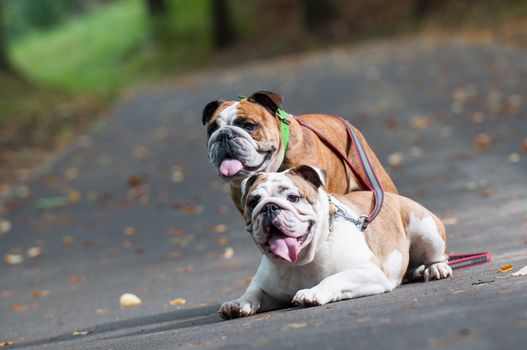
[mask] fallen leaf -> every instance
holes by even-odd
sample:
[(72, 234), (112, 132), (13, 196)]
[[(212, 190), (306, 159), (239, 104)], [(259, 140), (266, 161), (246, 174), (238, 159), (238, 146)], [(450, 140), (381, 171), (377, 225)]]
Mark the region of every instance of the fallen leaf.
[(42, 248), (37, 246), (33, 247), (31, 247), (27, 249), (26, 254), (27, 257), (30, 258), (36, 258), (42, 255)]
[(456, 217), (452, 217), (448, 218), (445, 218), (442, 220), (445, 225), (455, 225), (459, 223), (459, 219)]
[(508, 158), (507, 156), (509, 162), (514, 163), (518, 163), (520, 160), (520, 154), (516, 153), (511, 153), (513, 154), (508, 155)]
[(68, 283), (72, 285), (76, 285), (82, 283), (82, 282), (86, 282), (89, 278), (89, 276), (87, 275), (73, 275), (68, 278)]
[(401, 165), (403, 161), (403, 157), (402, 153), (398, 152), (391, 154), (388, 158), (388, 162), (391, 166), (396, 167), (400, 166)]
[(32, 293), (31, 292), (33, 298), (39, 298), (48, 296), (50, 292), (49, 290), (33, 290)]
[(81, 195), (79, 191), (70, 191), (67, 196), (70, 203), (76, 203), (80, 201), (81, 197)]
[(230, 239), (227, 237), (221, 237), (217, 239), (217, 244), (221, 246), (225, 246), (229, 244), (230, 243)]
[(502, 265), (499, 269), (500, 272), (508, 272), (512, 270), (513, 266), (510, 264), (505, 264), (507, 265)]
[(171, 227), (167, 229), (166, 233), (168, 236), (181, 237), (185, 235), (185, 234), (184, 230), (175, 227)]
[(486, 134), (482, 133), (478, 135), (474, 141), (473, 145), (475, 149), (482, 151), (488, 149), (491, 143), (491, 138)]
[(76, 330), (72, 332), (72, 336), (81, 336), (89, 334), (93, 332), (94, 332), (95, 328), (89, 328), (91, 329), (81, 330)]
[(177, 298), (170, 300), (169, 303), (172, 306), (185, 305), (186, 303), (186, 299), (182, 298)]
[(524, 152), (527, 152), (527, 137), (523, 139), (522, 146)]
[(470, 117), (470, 121), (475, 124), (480, 124), (485, 120), (485, 116), (483, 113), (479, 112), (473, 112)]
[(62, 238), (62, 242), (64, 246), (70, 246), (74, 244), (75, 240), (76, 239), (72, 236), (65, 236)]
[(137, 230), (134, 227), (128, 226), (124, 228), (123, 233), (126, 236), (134, 236), (137, 234)]
[(120, 298), (120, 306), (123, 307), (134, 307), (138, 306), (142, 304), (142, 302), (140, 298), (134, 294), (130, 293), (124, 293)]
[(5, 234), (11, 230), (12, 226), (10, 222), (6, 219), (0, 218), (0, 236), (4, 235)]
[(131, 176), (127, 178), (127, 183), (130, 188), (134, 188), (144, 184), (144, 180), (137, 176)]
[(23, 262), (24, 258), (22, 254), (18, 254), (12, 253), (10, 254), (8, 254), (4, 255), (4, 260), (7, 264), (14, 265), (19, 264)]
[(212, 227), (211, 226), (210, 232), (217, 233), (221, 233), (225, 232), (227, 228), (226, 225), (222, 224), (218, 224)]
[(135, 157), (139, 159), (145, 159), (149, 157), (151, 153), (151, 151), (147, 148), (143, 146), (136, 146), (133, 151), (134, 158)]
[(307, 326), (307, 323), (303, 322), (301, 323), (290, 323), (283, 326), (283, 330), (290, 330), (303, 328)]
[(386, 117), (384, 121), (384, 126), (388, 129), (396, 129), (399, 127), (399, 123), (397, 119), (393, 117)]
[(203, 208), (199, 205), (192, 203), (188, 203), (181, 206), (177, 205), (175, 209), (178, 211), (182, 211), (186, 213), (187, 214), (200, 214), (203, 210)]
[(0, 342), (0, 347), (9, 347), (15, 344), (14, 342), (10, 341), (2, 341), (4, 342)]
[(227, 214), (229, 212), (229, 208), (227, 206), (223, 205), (222, 205), (218, 208), (218, 212), (221, 214)]
[(524, 266), (524, 267), (517, 271), (513, 273), (512, 272), (512, 276), (516, 276), (515, 277), (527, 275), (527, 266)]
[(184, 173), (182, 167), (179, 165), (177, 165), (172, 168), (171, 178), (172, 182), (177, 183), (179, 183), (183, 181), (184, 179)]
[(425, 117), (412, 117), (410, 120), (410, 124), (413, 128), (418, 129), (425, 129), (429, 127), (430, 123), (431, 123), (429, 118)]
[(26, 305), (19, 303), (14, 303), (12, 304), (11, 305), (11, 309), (14, 311), (18, 312), (22, 311), (26, 309)]
[(224, 252), (223, 257), (226, 261), (227, 260), (233, 257), (234, 253), (234, 251), (232, 247), (227, 247)]
[(5, 290), (0, 293), (0, 294), (3, 298), (7, 298), (11, 297), (15, 295), (15, 292), (11, 290)]
[(358, 323), (364, 323), (370, 321), (372, 318), (370, 316), (367, 316), (354, 320)]
[(492, 189), (488, 188), (481, 190), (481, 195), (486, 198), (492, 197), (495, 193), (496, 192)]

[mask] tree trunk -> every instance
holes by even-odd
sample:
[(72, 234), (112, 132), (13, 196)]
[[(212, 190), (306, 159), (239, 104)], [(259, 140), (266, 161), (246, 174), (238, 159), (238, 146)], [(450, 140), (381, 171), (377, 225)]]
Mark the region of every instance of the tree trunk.
[(8, 59), (7, 46), (5, 31), (3, 20), (3, 1), (5, 0), (0, 0), (0, 72), (8, 73), (12, 73), (12, 68)]
[(416, 17), (416, 18), (420, 20), (427, 16), (431, 13), (436, 10), (443, 1), (431, 0), (415, 0), (413, 6), (413, 13)]
[(226, 47), (231, 44), (234, 40), (234, 32), (232, 24), (231, 19), (226, 0), (212, 0), (213, 22), (213, 27), (214, 41), (215, 47), (220, 49)]
[(315, 34), (317, 34), (324, 31), (323, 28), (335, 15), (333, 7), (331, 2), (322, 0), (303, 0), (302, 2), (303, 8), (304, 22), (308, 32)]
[(145, 0), (147, 6), (148, 12), (150, 16), (155, 17), (162, 16), (165, 12), (167, 8), (166, 0)]

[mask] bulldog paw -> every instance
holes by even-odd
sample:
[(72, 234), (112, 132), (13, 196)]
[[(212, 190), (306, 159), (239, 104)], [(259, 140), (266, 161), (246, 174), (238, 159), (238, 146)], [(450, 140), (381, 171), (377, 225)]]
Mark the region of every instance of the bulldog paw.
[(224, 319), (230, 319), (234, 318), (245, 317), (255, 314), (257, 310), (256, 308), (251, 306), (251, 304), (243, 300), (237, 299), (239, 300), (235, 300), (223, 303), (217, 313)]
[(331, 297), (328, 294), (314, 288), (309, 289), (304, 289), (297, 292), (294, 297), (292, 301), (293, 304), (304, 307), (323, 305), (328, 303), (331, 301)]
[(438, 262), (440, 263), (435, 263), (430, 265), (426, 267), (423, 273), (424, 280), (426, 281), (443, 279), (445, 278), (452, 277), (452, 270), (448, 263), (444, 262)]

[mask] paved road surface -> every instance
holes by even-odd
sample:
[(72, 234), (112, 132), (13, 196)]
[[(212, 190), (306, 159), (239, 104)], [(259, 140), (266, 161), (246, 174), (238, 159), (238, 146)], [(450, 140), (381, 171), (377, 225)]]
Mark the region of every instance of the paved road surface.
[[(43, 349), (199, 349), (212, 348), (377, 349), (381, 348), (520, 349), (527, 342), (527, 278), (498, 272), (499, 266), (512, 263), (514, 272), (527, 264), (527, 123), (527, 52), (488, 44), (439, 43), (418, 39), (403, 39), (303, 56), (296, 56), (215, 72), (203, 73), (175, 83), (140, 91), (116, 104), (101, 123), (58, 158), (56, 162), (30, 182), (12, 191), (1, 217), (10, 222), (13, 228), (0, 238), (0, 255), (30, 250), (35, 256), (15, 265), (0, 263), (0, 341), (14, 341), (12, 348)], [(241, 295), (258, 262), (258, 251), (244, 230), (240, 219), (206, 157), (204, 130), (200, 123), (202, 106), (212, 98), (231, 98), (261, 89), (280, 91), (285, 97), (285, 108), (292, 113), (327, 112), (349, 117), (364, 133), (393, 176), (403, 194), (416, 199), (448, 221), (449, 252), (492, 251), (496, 260), (488, 265), (456, 271), (453, 280), (405, 285), (391, 293), (307, 309), (293, 308), (225, 322), (214, 313), (221, 302)], [(120, 309), (119, 296), (128, 291), (142, 297), (143, 305), (132, 309)], [(186, 305), (171, 306), (170, 299), (185, 298)], [(75, 331), (88, 331), (87, 335), (71, 335)]]

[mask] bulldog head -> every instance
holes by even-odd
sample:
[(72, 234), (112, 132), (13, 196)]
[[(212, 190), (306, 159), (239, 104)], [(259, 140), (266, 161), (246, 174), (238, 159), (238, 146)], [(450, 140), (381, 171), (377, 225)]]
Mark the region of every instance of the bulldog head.
[(282, 106), (283, 99), (280, 95), (270, 92), (263, 91), (255, 93), (249, 97), (238, 102), (217, 100), (208, 103), (203, 110), (202, 121), (207, 128), (208, 140), (208, 155), (211, 162), (217, 169), (222, 178), (229, 181), (240, 181), (260, 171), (276, 171), (280, 166), (284, 158), (283, 145), (280, 135), (280, 123), (276, 115), (277, 109)]
[(257, 173), (242, 182), (242, 202), (247, 229), (251, 234), (261, 251), (268, 256), (273, 263), (283, 264), (304, 265), (313, 261), (318, 245), (327, 238), (329, 215), (327, 195), (323, 189), (325, 178), (324, 171), (304, 165), (278, 173)]

